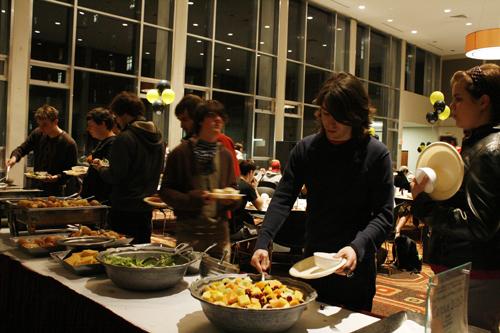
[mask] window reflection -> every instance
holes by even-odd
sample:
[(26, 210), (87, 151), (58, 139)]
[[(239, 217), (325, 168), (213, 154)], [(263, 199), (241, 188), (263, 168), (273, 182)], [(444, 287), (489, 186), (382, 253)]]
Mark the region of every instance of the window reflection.
[(77, 29), (76, 54), (75, 64), (79, 66), (111, 71), (126, 73), (135, 73), (136, 63), (135, 57), (139, 33), (138, 24), (123, 21), (97, 14), (86, 12), (82, 15), (78, 15)]
[(295, 101), (302, 101), (303, 74), (303, 70), (304, 66), (293, 62), (287, 61), (286, 79), (285, 86), (285, 99)]
[(165, 27), (171, 28), (173, 27), (174, 1), (172, 0), (145, 0), (144, 9), (144, 20), (145, 22)]
[(187, 39), (186, 56), (185, 79), (186, 83), (204, 86), (209, 86), (210, 56), (210, 42), (199, 38), (188, 36)]
[(307, 63), (322, 67), (328, 69), (333, 69), (334, 34), (335, 22), (335, 15), (312, 6), (308, 6), (307, 23)]
[(251, 52), (245, 50), (216, 43), (215, 50), (214, 65), (213, 84), (214, 88), (224, 89), (234, 91), (249, 93), (253, 93), (253, 75), (251, 75), (253, 66), (254, 54)]
[(279, 18), (278, 14), (279, 12), (279, 0), (266, 0), (260, 2), (260, 13), (259, 36), (259, 42), (258, 49), (263, 52), (274, 54), (278, 53), (277, 52), (277, 41)]
[(273, 147), (274, 139), (274, 115), (260, 113), (256, 113), (255, 116), (254, 132), (253, 145), (253, 156), (266, 157), (272, 156)]
[(66, 83), (66, 70), (60, 69), (54, 69), (35, 66), (31, 67), (30, 75), (31, 79), (39, 80), (49, 82)]
[(134, 19), (140, 19), (140, 12), (142, 4), (140, 0), (114, 1), (92, 0), (78, 0), (78, 5), (84, 7), (101, 11), (117, 15)]
[(322, 85), (330, 76), (332, 72), (322, 70), (312, 67), (306, 66), (305, 83), (305, 91), (304, 102), (311, 104), (316, 97)]
[(365, 26), (357, 25), (356, 52), (356, 64), (355, 75), (360, 78), (368, 79), (368, 69), (369, 35), (368, 30)]
[(386, 84), (390, 84), (388, 72), (389, 66), (389, 56), (390, 38), (382, 34), (375, 32), (372, 29), (370, 37), (370, 51), (369, 74), (369, 80), (374, 82), (378, 82)]
[(235, 0), (217, 0), (216, 27), (216, 39), (222, 41), (255, 49), (256, 29), (257, 7), (257, 0), (233, 1)]
[(172, 51), (172, 32), (145, 26), (143, 34), (142, 64), (141, 73), (142, 76), (169, 80), (170, 76)]
[(31, 51), (31, 58), (44, 61), (69, 64), (69, 53), (71, 49), (72, 12), (72, 9), (65, 6), (58, 5), (41, 1), (35, 1), (33, 8), (32, 30)]
[(350, 30), (350, 26), (349, 19), (343, 17), (337, 14), (337, 21), (335, 35), (336, 40), (335, 47), (335, 70), (340, 71), (349, 71), (349, 46), (350, 40), (349, 36)]
[(388, 100), (389, 88), (370, 83), (368, 87), (368, 92), (372, 106), (376, 108), (376, 116), (388, 117)]
[(258, 65), (256, 94), (262, 96), (275, 97), (276, 75), (276, 58), (259, 54), (257, 58)]
[(287, 54), (287, 58), (300, 61), (304, 61), (304, 46), (305, 24), (305, 3), (299, 0), (290, 0), (289, 4), (288, 21), (288, 33)]
[(212, 22), (211, 17), (213, 17), (213, 0), (195, 0), (188, 2), (188, 25), (187, 29), (188, 33), (199, 35), (199, 36), (212, 37)]
[(1, 12), (0, 13), (1, 17), (0, 22), (0, 54), (9, 54), (9, 48), (10, 26), (10, 1), (2, 0), (0, 2), (0, 8)]
[(109, 105), (115, 95), (122, 91), (135, 91), (135, 84), (134, 79), (125, 78), (117, 76), (99, 74), (81, 71), (75, 71), (74, 89), (75, 93), (73, 99), (72, 136), (76, 141), (79, 151), (79, 156), (88, 151), (88, 143), (92, 140), (87, 136), (86, 127), (86, 116), (87, 112), (96, 107), (105, 107)]

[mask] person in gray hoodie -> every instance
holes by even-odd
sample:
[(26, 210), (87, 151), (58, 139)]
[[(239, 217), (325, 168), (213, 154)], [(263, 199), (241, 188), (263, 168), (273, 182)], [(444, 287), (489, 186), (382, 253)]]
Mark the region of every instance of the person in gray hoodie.
[(151, 229), (152, 208), (143, 201), (144, 198), (156, 193), (164, 158), (164, 145), (161, 140), (161, 134), (153, 122), (146, 121), (144, 117), (145, 109), (144, 105), (138, 96), (132, 93), (123, 91), (116, 96), (110, 105), (111, 112), (115, 114), (117, 123), (122, 132), (117, 136), (112, 147), (109, 163), (109, 167), (104, 165), (100, 160), (94, 160), (93, 164), (99, 171), (101, 178), (112, 185), (110, 218), (109, 219), (111, 228), (116, 231), (134, 237), (133, 243), (150, 243)]

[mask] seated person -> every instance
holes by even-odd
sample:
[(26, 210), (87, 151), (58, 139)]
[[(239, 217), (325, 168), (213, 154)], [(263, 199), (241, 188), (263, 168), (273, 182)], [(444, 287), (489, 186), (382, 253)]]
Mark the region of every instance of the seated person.
[(394, 186), (398, 187), (402, 192), (404, 190), (411, 191), (410, 182), (409, 182), (407, 177), (409, 173), (408, 167), (404, 166), (401, 166), (399, 170), (398, 169), (397, 174), (394, 179)]
[(233, 216), (230, 222), (231, 239), (232, 241), (244, 239), (253, 234), (245, 225), (245, 223), (249, 225), (254, 225), (254, 221), (252, 215), (248, 212), (245, 209), (247, 202), (251, 202), (257, 210), (261, 210), (263, 205), (263, 200), (256, 189), (257, 182), (254, 176), (254, 171), (256, 170), (256, 166), (251, 160), (243, 160), (239, 165), (241, 174), (238, 183), (240, 193), (245, 195), (240, 202), (240, 206), (233, 212)]
[(262, 186), (261, 182), (266, 182), (273, 183), (277, 186), (281, 179), (282, 178), (280, 161), (278, 160), (271, 160), (269, 169), (262, 177), (259, 181), (259, 185), (257, 186)]

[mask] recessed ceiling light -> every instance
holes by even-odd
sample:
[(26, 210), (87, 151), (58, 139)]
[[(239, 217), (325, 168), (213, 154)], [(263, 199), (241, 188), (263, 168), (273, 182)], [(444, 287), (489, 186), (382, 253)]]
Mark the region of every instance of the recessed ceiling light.
[(342, 31), (342, 28), (338, 28), (335, 30), (339, 31)]
[(122, 23), (123, 28), (124, 27), (127, 27), (129, 25), (126, 23)]
[(79, 11), (80, 16), (81, 15), (85, 15), (86, 14), (82, 11)]
[(227, 71), (230, 71), (230, 69), (228, 68), (224, 69)]
[(38, 30), (33, 31), (37, 34), (39, 34), (41, 32)]
[(6, 13), (6, 10), (2, 9), (1, 12), (2, 13)]
[(387, 19), (387, 22), (391, 23), (392, 21), (393, 23), (393, 19)]
[(233, 36), (233, 33), (229, 32), (231, 33), (227, 33), (228, 36)]
[(57, 21), (55, 21), (54, 24), (57, 25), (61, 25), (61, 22)]
[(261, 40), (260, 45), (263, 45), (265, 43), (262, 41)]
[(226, 62), (230, 62), (232, 60), (230, 58), (226, 58)]
[(416, 30), (412, 30), (411, 32), (412, 34), (416, 34), (419, 32)]
[(198, 43), (199, 43), (203, 42), (200, 40), (195, 41)]
[(225, 48), (228, 50), (229, 50), (233, 49), (230, 47)]
[(288, 53), (292, 53), (292, 50), (288, 50)]
[(472, 24), (471, 22), (468, 22), (464, 25), (469, 26), (473, 25)]
[(78, 42), (82, 42), (84, 40), (82, 38), (78, 38), (77, 40)]
[(150, 55), (150, 52), (146, 51), (145, 53), (146, 55)]
[(262, 55), (258, 54), (257, 53), (257, 57), (260, 57)]
[(265, 29), (269, 29), (271, 27), (269, 25), (265, 25), (264, 27)]
[(308, 16), (307, 18), (308, 20), (312, 20), (313, 18), (313, 16)]
[(328, 45), (326, 44), (322, 44), (323, 47), (326, 47)]
[(367, 7), (364, 5), (360, 5), (359, 4), (358, 9), (363, 10)]
[(444, 13), (450, 13), (451, 11), (451, 9), (444, 9)]
[(203, 54), (205, 53), (200, 53), (201, 56), (205, 55)]
[(193, 23), (193, 26), (197, 27), (199, 25), (197, 23)]
[(190, 2), (189, 0), (188, 5), (193, 5), (195, 3), (191, 1)]

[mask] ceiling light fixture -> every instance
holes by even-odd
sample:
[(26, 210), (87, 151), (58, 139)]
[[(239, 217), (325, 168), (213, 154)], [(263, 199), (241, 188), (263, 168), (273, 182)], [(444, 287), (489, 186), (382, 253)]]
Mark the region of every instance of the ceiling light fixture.
[(54, 24), (57, 25), (61, 25), (61, 22), (57, 21), (55, 21)]
[(228, 50), (229, 50), (233, 49), (230, 47), (225, 48)]
[(188, 5), (193, 5), (195, 3), (191, 1), (190, 2), (189, 0)]
[(233, 36), (233, 33), (229, 32), (231, 33), (227, 33), (228, 36)]
[(86, 14), (82, 11), (79, 11), (80, 16), (81, 15), (85, 15)]
[(146, 55), (150, 55), (150, 52), (146, 51), (145, 54)]
[(326, 44), (322, 44), (323, 47), (326, 47), (328, 45)]
[(496, 60), (500, 59), (500, 28), (491, 28), (470, 33), (466, 35), (465, 46), (465, 52), (467, 57), (475, 59), (488, 60)]
[(40, 31), (38, 30), (33, 31), (37, 34), (40, 34)]
[(359, 4), (358, 9), (363, 10), (367, 7), (364, 5), (360, 5)]
[(469, 26), (473, 25), (472, 24), (471, 22), (468, 22), (464, 25)]
[(197, 27), (199, 25), (197, 23), (193, 23), (193, 26)]
[(199, 43), (203, 42), (200, 40), (195, 41), (198, 43)]
[(451, 11), (451, 9), (444, 9), (444, 13), (450, 13)]
[(265, 25), (264, 27), (265, 29), (269, 29), (271, 27), (269, 25)]
[(126, 23), (122, 23), (123, 28), (124, 27), (127, 27), (129, 25)]
[(416, 34), (419, 32), (416, 30), (412, 30), (411, 32), (412, 34)]
[(391, 23), (392, 21), (393, 23), (393, 19), (387, 19), (387, 22)]
[(312, 20), (314, 18), (312, 16), (308, 16), (307, 18), (308, 20)]
[(6, 13), (6, 11), (7, 10), (3, 9), (2, 8), (1, 13)]
[(77, 40), (78, 42), (82, 42), (84, 40), (82, 38), (78, 38)]

